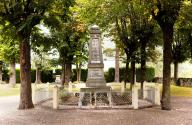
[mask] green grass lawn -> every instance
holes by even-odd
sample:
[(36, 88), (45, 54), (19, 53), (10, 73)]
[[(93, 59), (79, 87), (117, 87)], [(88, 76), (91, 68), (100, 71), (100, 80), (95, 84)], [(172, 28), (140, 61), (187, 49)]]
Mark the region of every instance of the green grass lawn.
[(181, 87), (173, 85), (171, 85), (171, 96), (175, 96), (188, 97), (192, 97), (192, 87)]
[[(192, 87), (183, 87), (172, 85), (171, 86), (171, 96), (175, 96), (186, 97), (192, 97)], [(113, 87), (115, 91), (120, 91), (121, 90), (121, 86), (116, 84), (115, 83)], [(148, 86), (153, 86), (156, 84), (154, 83), (147, 83)], [(127, 90), (129, 90), (129, 86), (130, 88), (129, 84), (127, 84), (126, 89)], [(138, 88), (140, 88), (140, 83), (137, 83)], [(159, 86), (161, 89), (162, 91), (162, 85), (159, 85)]]
[[(173, 85), (171, 85), (171, 96), (189, 97), (192, 97), (192, 87), (181, 87)], [(9, 87), (7, 86), (9, 85), (1, 84), (0, 85), (0, 97), (4, 96), (8, 96), (19, 95), (20, 91), (20, 85), (18, 84), (14, 87), (13, 88)], [(112, 87), (114, 87), (114, 90), (119, 91), (120, 91), (121, 87), (119, 83), (119, 85), (117, 84), (116, 84)], [(36, 86), (39, 88), (40, 87), (44, 87), (47, 85), (43, 84), (41, 84)], [(73, 88), (72, 92), (73, 91), (75, 92), (79, 91), (79, 89)], [(147, 83), (148, 85), (152, 86), (155, 84), (153, 83)], [(129, 84), (127, 84), (127, 89), (125, 90), (129, 90)], [(33, 89), (34, 88), (34, 84), (32, 84)], [(139, 88), (139, 84), (137, 84), (138, 86)], [(67, 90), (67, 88), (64, 89)], [(160, 86), (162, 89), (161, 85)]]
[[(0, 84), (0, 97), (5, 96), (13, 96), (21, 94), (20, 93), (20, 84), (16, 84), (16, 86), (15, 87), (11, 87), (7, 84)], [(37, 85), (33, 84), (32, 85), (33, 90), (35, 88), (41, 88), (48, 87), (47, 84), (35, 84)], [(52, 86), (54, 85), (50, 85), (50, 88), (54, 87)]]
[(9, 85), (1, 85), (0, 83), (0, 97), (5, 96), (10, 96), (19, 95), (20, 87), (20, 85), (17, 85), (14, 87), (13, 88), (8, 86)]

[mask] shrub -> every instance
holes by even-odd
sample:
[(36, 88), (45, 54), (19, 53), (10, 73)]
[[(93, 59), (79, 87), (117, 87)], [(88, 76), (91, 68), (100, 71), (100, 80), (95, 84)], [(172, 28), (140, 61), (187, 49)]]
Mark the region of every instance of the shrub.
[(104, 76), (105, 74), (105, 78), (106, 82), (113, 82), (115, 77), (115, 69), (113, 68), (108, 68), (110, 69), (106, 72), (105, 72)]
[(9, 71), (7, 70), (3, 70), (2, 80), (6, 82), (7, 84), (9, 80), (9, 74), (8, 76)]
[[(55, 75), (61, 75), (61, 69), (56, 69), (54, 75), (52, 70), (48, 70), (42, 71), (41, 76), (42, 82), (45, 83), (50, 82), (54, 82), (55, 80)], [(155, 69), (151, 67), (147, 67), (146, 70), (146, 81), (150, 82), (154, 80), (155, 74)], [(109, 68), (109, 70), (104, 74), (105, 76), (106, 82), (113, 82), (115, 77), (115, 69), (113, 68)], [(86, 69), (81, 69), (81, 81), (86, 81), (87, 77), (88, 70)], [(8, 70), (3, 70), (3, 80), (7, 82), (9, 81), (9, 79)], [(137, 69), (136, 70), (136, 78), (137, 82), (140, 82), (141, 74), (141, 69), (139, 68)], [(36, 70), (34, 69), (32, 69), (31, 72), (31, 82), (34, 83), (35, 81), (36, 74)], [(120, 68), (120, 82), (124, 80), (125, 68)], [(76, 69), (73, 69), (72, 72), (72, 82), (76, 81), (77, 80), (77, 76)], [(20, 83), (20, 69), (16, 69), (16, 82), (19, 83)], [(131, 72), (129, 68), (128, 73), (128, 83), (130, 80), (130, 74)]]
[[(155, 69), (152, 67), (147, 67), (146, 70), (146, 81), (150, 82), (153, 81), (153, 80), (155, 76)], [(112, 82), (114, 81), (115, 73), (115, 69), (113, 68), (111, 68), (106, 72), (105, 73), (106, 82)], [(138, 68), (136, 70), (136, 81), (139, 82), (140, 82), (141, 76), (141, 70), (142, 69)], [(121, 68), (120, 69), (120, 82), (123, 81), (124, 81), (125, 67)], [(131, 74), (130, 76), (131, 72), (131, 69), (128, 69), (128, 82), (130, 82), (131, 76), (130, 78)]]
[[(85, 82), (87, 78), (87, 76), (88, 70), (86, 69), (81, 69), (81, 81), (84, 81)], [(72, 82), (77, 81), (77, 74), (76, 69), (73, 69), (72, 80)]]
[[(146, 81), (148, 82), (152, 82), (154, 80), (155, 76), (155, 69), (152, 67), (147, 67), (146, 70)], [(141, 80), (141, 68), (137, 68), (139, 69), (136, 69), (136, 78), (137, 82), (140, 82)]]
[(42, 71), (41, 74), (41, 79), (43, 83), (52, 82), (56, 81), (54, 80), (56, 79), (52, 77), (55, 77), (53, 75), (53, 71), (51, 70), (44, 70), (46, 71)]

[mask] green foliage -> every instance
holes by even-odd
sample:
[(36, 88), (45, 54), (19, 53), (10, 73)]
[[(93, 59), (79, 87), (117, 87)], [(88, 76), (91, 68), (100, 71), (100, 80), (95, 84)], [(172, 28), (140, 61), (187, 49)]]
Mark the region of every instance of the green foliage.
[(181, 6), (181, 4), (183, 0), (155, 0), (152, 5), (153, 5), (153, 8), (152, 13), (154, 18), (159, 24), (161, 26), (168, 24), (174, 24), (178, 17), (180, 8)]
[(18, 42), (13, 34), (14, 34), (15, 30), (14, 28), (6, 29), (6, 30), (2, 28), (0, 28), (0, 60), (6, 62), (6, 63), (10, 63), (10, 61), (15, 62), (15, 61), (18, 62), (19, 56), (19, 47)]
[(115, 55), (115, 49), (111, 48), (108, 48), (104, 50), (103, 53), (104, 54), (109, 57), (114, 57)]
[(6, 69), (3, 70), (2, 80), (6, 82), (7, 84), (9, 81), (9, 71)]
[(41, 77), (43, 79), (41, 79), (43, 83), (45, 83), (50, 82), (50, 83), (55, 81), (54, 74), (53, 76), (53, 71), (51, 70), (44, 70), (43, 72), (42, 70)]
[[(46, 70), (48, 71), (43, 71), (41, 74), (43, 84), (44, 83), (49, 82), (53, 82), (54, 81), (52, 70)], [(32, 69), (31, 72), (31, 82), (34, 83), (35, 81), (36, 74), (36, 70), (34, 69)], [(9, 79), (8, 70), (3, 70), (3, 80), (8, 81)], [(16, 83), (20, 83), (20, 70), (18, 69), (16, 69)]]
[[(31, 82), (34, 83), (35, 81), (36, 74), (36, 70), (34, 69), (32, 69), (31, 72)], [(16, 83), (20, 83), (20, 69), (16, 69)]]
[(190, 47), (191, 42), (190, 38), (192, 31), (191, 33), (192, 27), (192, 18), (191, 14), (192, 3), (184, 1), (181, 7), (180, 11), (179, 15), (180, 14), (174, 26), (174, 36), (172, 45), (172, 49), (173, 61), (174, 62), (180, 63), (186, 61), (190, 56), (191, 45)]
[[(155, 77), (155, 69), (152, 67), (147, 67), (146, 70), (146, 81), (148, 82), (152, 82)], [(105, 71), (105, 76), (106, 82), (114, 82), (115, 73), (115, 69), (113, 68), (109, 68), (109, 69), (106, 73)], [(136, 70), (136, 81), (139, 82), (140, 82), (141, 76), (141, 70), (142, 69), (138, 68)], [(123, 81), (124, 80), (125, 68), (120, 68), (120, 81)], [(129, 69), (128, 72), (128, 80), (129, 82), (131, 78), (129, 74), (131, 74), (131, 69)]]
[[(85, 81), (84, 82), (87, 80), (87, 76), (88, 70), (86, 69), (81, 69), (81, 81)], [(77, 76), (76, 69), (73, 69), (72, 81), (77, 81)]]
[[(155, 69), (152, 67), (147, 67), (146, 70), (146, 81), (148, 82), (152, 82), (154, 80), (155, 74)], [(137, 82), (140, 82), (141, 76), (141, 68), (137, 68), (139, 69), (136, 69), (136, 76)]]
[(104, 74), (106, 82), (114, 82), (115, 74), (115, 69), (113, 68), (108, 68), (110, 69), (106, 72)]

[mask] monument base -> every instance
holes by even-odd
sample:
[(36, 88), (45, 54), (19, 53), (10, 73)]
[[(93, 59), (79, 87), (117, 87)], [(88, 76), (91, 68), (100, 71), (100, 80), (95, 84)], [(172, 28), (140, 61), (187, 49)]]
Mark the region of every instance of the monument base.
[(111, 91), (111, 87), (105, 86), (101, 87), (90, 87), (80, 88), (80, 91), (83, 92), (106, 92)]

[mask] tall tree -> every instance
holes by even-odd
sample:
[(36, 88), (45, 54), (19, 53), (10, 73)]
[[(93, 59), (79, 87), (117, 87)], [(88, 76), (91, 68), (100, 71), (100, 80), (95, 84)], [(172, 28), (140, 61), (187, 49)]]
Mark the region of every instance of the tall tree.
[(3, 63), (4, 62), (0, 61), (0, 84), (4, 83), (3, 82), (2, 78), (3, 74)]
[(153, 17), (157, 22), (161, 28), (161, 29), (163, 33), (163, 42), (164, 40), (163, 49), (163, 88), (162, 95), (161, 106), (162, 110), (171, 110), (170, 93), (170, 84), (171, 66), (170, 68), (172, 54), (171, 51), (171, 45), (173, 41), (173, 27), (178, 16), (181, 4), (181, 0), (173, 0), (158, 0), (153, 2), (154, 6), (152, 12)]
[(13, 29), (9, 29), (5, 31), (2, 29), (1, 35), (2, 39), (0, 41), (1, 45), (0, 46), (0, 59), (4, 61), (4, 62), (9, 64), (9, 85), (12, 87), (14, 87), (16, 83), (16, 62), (18, 62), (19, 56), (18, 42), (14, 37), (14, 35), (10, 35), (16, 31)]
[[(52, 42), (53, 42), (51, 38), (50, 34), (45, 34), (42, 30), (37, 27), (35, 27), (32, 32), (31, 37), (32, 58), (32, 67), (33, 65), (36, 69), (36, 78), (35, 83), (39, 84), (40, 82), (41, 84), (41, 72), (44, 70), (50, 69), (51, 65), (51, 58), (48, 57), (53, 54), (55, 53), (51, 52), (52, 46)], [(43, 24), (41, 24), (39, 25), (43, 26)]]
[(177, 83), (178, 75), (178, 67), (179, 63), (181, 63), (189, 58), (189, 54), (188, 47), (189, 49), (187, 42), (187, 37), (183, 32), (182, 34), (183, 29), (182, 31), (179, 29), (175, 29), (174, 35), (174, 39), (172, 45), (172, 56), (173, 54), (172, 59), (173, 59), (172, 61), (174, 65), (174, 82)]
[[(20, 100), (19, 109), (24, 109), (33, 108), (34, 106), (32, 102), (31, 89), (31, 72), (30, 53), (30, 47), (31, 49), (30, 40), (30, 36), (32, 31), (34, 27), (35, 26), (40, 23), (41, 20), (46, 19), (47, 23), (52, 21), (50, 19), (54, 16), (51, 12), (55, 11), (54, 10), (55, 0), (21, 0), (1, 0), (0, 3), (0, 15), (1, 23), (6, 24), (7, 24), (7, 26), (15, 28), (16, 32), (15, 35), (16, 35), (19, 42), (20, 54), (20, 71), (21, 85)], [(69, 1), (61, 0), (59, 0), (61, 6), (64, 8), (68, 8), (66, 7), (65, 7), (65, 3)], [(50, 10), (50, 12), (46, 11)]]
[(178, 75), (178, 69), (179, 63), (181, 63), (190, 58), (190, 44), (189, 40), (191, 35), (192, 27), (192, 17), (191, 13), (192, 9), (192, 3), (188, 1), (184, 1), (181, 7), (179, 16), (175, 24), (174, 29), (174, 37), (172, 45), (172, 51), (173, 59), (172, 61), (174, 65), (174, 79), (175, 83), (177, 83)]
[(116, 44), (115, 55), (115, 82), (118, 83), (119, 83), (120, 78), (119, 69), (119, 64), (120, 58), (119, 49)]
[(1, 54), (0, 59), (1, 57), (3, 61), (9, 64), (9, 85), (13, 87), (15, 86), (16, 82), (16, 61), (17, 61), (19, 56), (18, 45), (16, 47), (14, 44), (8, 45), (10, 44), (1, 44), (0, 47), (0, 52)]

